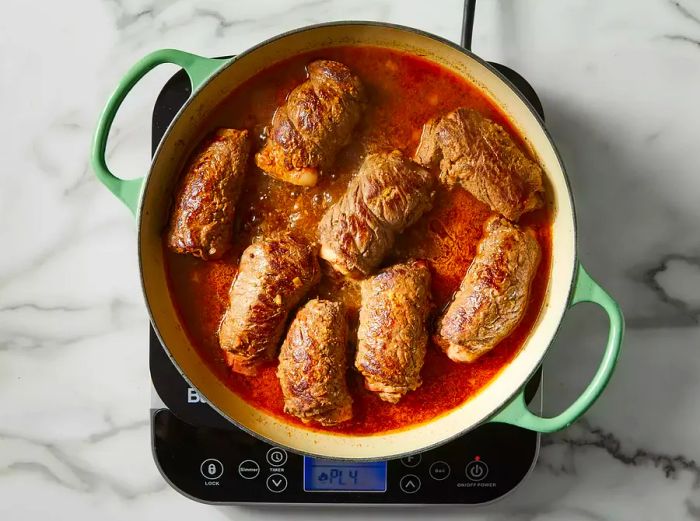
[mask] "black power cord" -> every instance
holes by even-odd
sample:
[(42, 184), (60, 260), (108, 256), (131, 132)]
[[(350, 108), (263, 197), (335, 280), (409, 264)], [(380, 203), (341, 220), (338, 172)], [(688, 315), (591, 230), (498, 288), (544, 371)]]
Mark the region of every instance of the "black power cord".
[(462, 27), (462, 31), (461, 46), (471, 51), (474, 19), (476, 0), (465, 0), (464, 7)]

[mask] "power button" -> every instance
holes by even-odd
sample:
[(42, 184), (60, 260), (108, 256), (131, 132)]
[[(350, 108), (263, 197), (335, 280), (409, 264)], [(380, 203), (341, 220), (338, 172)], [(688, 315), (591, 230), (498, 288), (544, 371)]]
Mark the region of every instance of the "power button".
[(469, 462), (466, 466), (465, 472), (468, 479), (476, 482), (481, 481), (488, 475), (489, 469), (486, 463), (477, 457), (472, 461)]

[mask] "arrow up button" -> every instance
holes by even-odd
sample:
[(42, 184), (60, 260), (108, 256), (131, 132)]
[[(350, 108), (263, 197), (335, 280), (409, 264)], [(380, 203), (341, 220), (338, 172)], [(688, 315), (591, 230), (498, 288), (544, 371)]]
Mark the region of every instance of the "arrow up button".
[(399, 484), (402, 491), (407, 494), (414, 494), (421, 488), (421, 482), (417, 475), (409, 474), (402, 477)]

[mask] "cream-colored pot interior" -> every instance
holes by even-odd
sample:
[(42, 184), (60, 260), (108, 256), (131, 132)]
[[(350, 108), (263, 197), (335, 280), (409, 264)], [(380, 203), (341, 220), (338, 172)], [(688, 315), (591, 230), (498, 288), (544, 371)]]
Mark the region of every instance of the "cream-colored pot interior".
[[(139, 218), (139, 251), (143, 289), (155, 328), (171, 356), (186, 378), (217, 410), (241, 427), (275, 444), (297, 451), (323, 457), (355, 459), (386, 459), (425, 449), (444, 442), (488, 419), (513, 397), (539, 365), (554, 336), (567, 304), (575, 267), (575, 228), (572, 204), (564, 171), (551, 141), (533, 112), (502, 78), (482, 62), (449, 43), (428, 35), (404, 28), (370, 23), (345, 23), (311, 27), (278, 37), (238, 56), (200, 88), (172, 124), (158, 149), (144, 190)], [(475, 397), (458, 408), (432, 421), (403, 430), (380, 435), (352, 436), (325, 433), (297, 427), (253, 408), (232, 392), (213, 375), (187, 338), (170, 298), (163, 265), (161, 235), (169, 207), (172, 183), (176, 180), (182, 163), (196, 142), (199, 127), (220, 101), (242, 82), (273, 63), (301, 52), (339, 45), (370, 45), (390, 48), (416, 54), (445, 66), (479, 87), (511, 118), (541, 162), (552, 187), (556, 209), (553, 227), (553, 258), (551, 278), (543, 311), (530, 337), (513, 362), (504, 369), (498, 377)]]

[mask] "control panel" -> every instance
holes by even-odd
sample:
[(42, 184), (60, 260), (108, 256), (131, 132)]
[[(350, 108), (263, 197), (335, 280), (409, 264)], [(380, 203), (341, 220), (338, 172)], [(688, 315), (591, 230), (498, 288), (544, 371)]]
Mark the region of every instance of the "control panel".
[(395, 460), (374, 462), (338, 461), (305, 457), (265, 443), (240, 430), (191, 425), (180, 419), (167, 409), (159, 409), (152, 412), (153, 449), (156, 461), (165, 478), (175, 487), (186, 494), (207, 502), (236, 503), (258, 502), (273, 503), (437, 503), (478, 504), (495, 500), (516, 486), (527, 474), (535, 461), (539, 444), (538, 435), (508, 425), (486, 424), (460, 438), (429, 451)]

